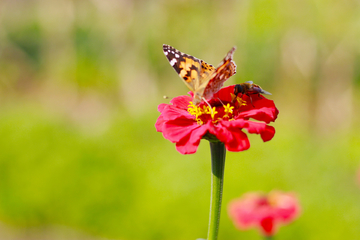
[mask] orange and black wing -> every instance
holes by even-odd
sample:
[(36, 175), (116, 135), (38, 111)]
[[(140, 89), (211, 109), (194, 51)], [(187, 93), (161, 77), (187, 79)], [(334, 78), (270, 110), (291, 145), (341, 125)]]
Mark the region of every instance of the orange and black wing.
[(234, 46), (227, 54), (223, 60), (216, 69), (214, 76), (209, 82), (204, 92), (204, 98), (206, 99), (210, 99), (213, 95), (214, 94), (220, 90), (226, 80), (236, 73), (236, 65), (234, 61), (233, 60), (233, 56), (234, 52), (236, 49)]
[(163, 44), (163, 51), (168, 60), (170, 64), (179, 75), (186, 85), (194, 94), (194, 99), (193, 103), (198, 104), (203, 96), (204, 91), (209, 82), (211, 78), (215, 76), (215, 69), (212, 65), (208, 64), (202, 60), (187, 54), (183, 53), (176, 49), (168, 45)]

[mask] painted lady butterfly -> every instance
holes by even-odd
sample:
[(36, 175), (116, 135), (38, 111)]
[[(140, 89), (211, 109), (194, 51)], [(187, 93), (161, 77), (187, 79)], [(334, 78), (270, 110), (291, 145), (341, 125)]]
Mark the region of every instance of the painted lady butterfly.
[(186, 85), (193, 93), (193, 104), (198, 105), (203, 100), (211, 99), (215, 93), (219, 91), (225, 81), (230, 77), (236, 73), (236, 63), (232, 60), (234, 51), (237, 49), (234, 47), (229, 51), (217, 68), (207, 63), (202, 60), (181, 52), (171, 46), (163, 44), (163, 51), (167, 58), (170, 64), (183, 80)]

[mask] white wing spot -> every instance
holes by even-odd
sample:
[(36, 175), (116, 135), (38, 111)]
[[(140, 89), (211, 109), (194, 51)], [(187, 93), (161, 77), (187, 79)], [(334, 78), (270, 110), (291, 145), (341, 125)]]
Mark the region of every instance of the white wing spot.
[(170, 65), (173, 66), (174, 66), (177, 61), (174, 57), (170, 62)]
[(177, 58), (181, 57), (177, 54), (175, 54), (175, 57)]
[(165, 55), (168, 55), (168, 52), (164, 52)]

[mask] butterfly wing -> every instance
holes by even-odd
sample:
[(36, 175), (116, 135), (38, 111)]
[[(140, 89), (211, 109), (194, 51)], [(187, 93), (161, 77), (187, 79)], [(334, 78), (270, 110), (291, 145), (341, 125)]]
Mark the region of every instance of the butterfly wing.
[(168, 60), (170, 64), (179, 75), (184, 82), (187, 87), (194, 93), (194, 97), (193, 102), (195, 105), (201, 102), (205, 89), (209, 82), (211, 78), (215, 76), (215, 68), (211, 65), (199, 59), (184, 53), (183, 53), (172, 47), (164, 44), (163, 47), (163, 51)]
[(227, 54), (223, 60), (216, 69), (214, 76), (209, 82), (205, 90), (203, 95), (205, 99), (211, 99), (214, 94), (220, 90), (226, 80), (236, 73), (236, 65), (234, 61), (233, 60), (233, 56), (234, 52), (236, 49), (234, 46)]

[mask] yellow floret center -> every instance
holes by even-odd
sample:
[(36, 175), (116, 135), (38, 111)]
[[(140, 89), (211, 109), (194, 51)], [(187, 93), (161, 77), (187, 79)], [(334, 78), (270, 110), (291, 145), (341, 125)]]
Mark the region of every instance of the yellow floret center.
[(233, 120), (233, 112), (234, 106), (230, 106), (230, 104), (224, 105), (222, 107), (218, 107), (218, 109), (215, 107), (210, 108), (212, 107), (206, 105), (198, 106), (194, 105), (191, 101), (188, 106), (188, 110), (189, 114), (195, 116), (195, 120), (197, 121), (198, 125), (203, 125), (205, 121), (206, 122), (210, 120), (214, 123), (216, 123), (220, 120)]

